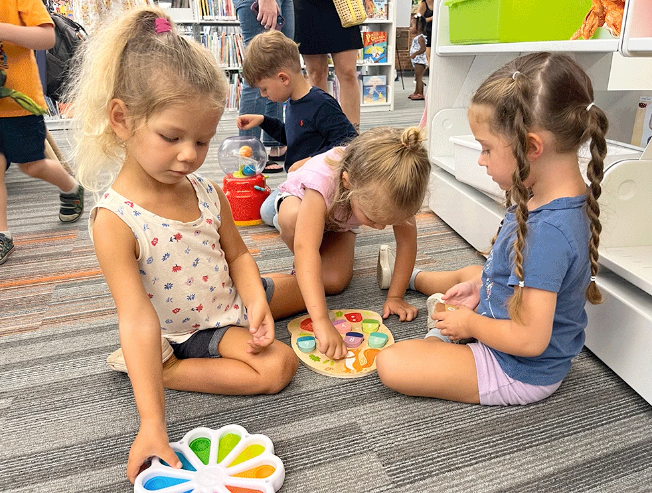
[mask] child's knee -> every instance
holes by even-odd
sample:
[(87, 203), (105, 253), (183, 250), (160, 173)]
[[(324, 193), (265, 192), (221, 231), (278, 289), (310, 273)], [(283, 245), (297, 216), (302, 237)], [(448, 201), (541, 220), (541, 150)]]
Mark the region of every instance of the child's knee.
[(37, 177), (41, 174), (42, 169), (45, 165), (45, 159), (42, 160), (29, 162), (27, 163), (19, 163), (19, 167), (21, 171), (31, 177)]
[(325, 270), (322, 272), (325, 294), (330, 295), (339, 294), (347, 288), (352, 278), (353, 272), (343, 272), (335, 270)]
[(276, 370), (267, 372), (262, 375), (264, 379), (263, 386), (261, 393), (270, 394), (276, 394), (285, 388), (290, 382), (294, 376), (298, 368), (299, 361), (297, 356), (291, 348), (285, 344), (277, 340), (273, 344), (274, 355), (268, 365)]
[(376, 357), (376, 361), (377, 373), (382, 383), (389, 388), (394, 388), (394, 383), (393, 381), (397, 373), (395, 370), (396, 356), (395, 344), (382, 350)]

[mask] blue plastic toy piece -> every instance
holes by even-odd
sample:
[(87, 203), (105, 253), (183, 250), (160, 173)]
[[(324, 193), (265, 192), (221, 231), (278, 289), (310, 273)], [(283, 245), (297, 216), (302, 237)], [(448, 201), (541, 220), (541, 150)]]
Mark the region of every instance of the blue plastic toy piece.
[(143, 486), (150, 491), (156, 491), (183, 483), (188, 482), (188, 479), (183, 479), (175, 478), (160, 476), (156, 476), (146, 481)]
[(313, 351), (316, 347), (316, 342), (314, 336), (304, 336), (297, 338), (297, 345), (299, 349), (303, 352), (308, 353)]

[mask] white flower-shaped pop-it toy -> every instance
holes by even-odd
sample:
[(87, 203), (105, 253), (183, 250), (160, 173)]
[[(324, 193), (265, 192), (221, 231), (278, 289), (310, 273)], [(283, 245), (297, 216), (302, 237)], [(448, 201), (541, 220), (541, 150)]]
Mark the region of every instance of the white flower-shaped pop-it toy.
[(139, 473), (134, 485), (134, 493), (273, 493), (279, 490), (284, 482), (285, 474), (283, 463), (274, 453), (273, 443), (268, 437), (260, 434), (249, 435), (243, 427), (236, 425), (229, 425), (216, 430), (202, 427), (193, 429), (184, 436), (181, 441), (169, 443), (182, 463), (182, 469), (175, 469), (157, 458), (153, 458), (151, 467)]

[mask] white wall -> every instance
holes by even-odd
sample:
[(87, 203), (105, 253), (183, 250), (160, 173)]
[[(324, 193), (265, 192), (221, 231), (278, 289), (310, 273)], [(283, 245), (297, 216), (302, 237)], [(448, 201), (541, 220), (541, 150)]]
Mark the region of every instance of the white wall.
[(411, 6), (412, 4), (411, 0), (396, 0), (397, 15), (396, 16), (396, 27), (409, 27)]

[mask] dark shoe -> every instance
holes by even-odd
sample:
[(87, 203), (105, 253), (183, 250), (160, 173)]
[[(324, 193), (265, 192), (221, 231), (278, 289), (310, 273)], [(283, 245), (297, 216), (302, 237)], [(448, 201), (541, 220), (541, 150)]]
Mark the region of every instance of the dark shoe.
[(268, 160), (278, 162), (284, 162), (286, 158), (286, 153), (281, 154), (283, 155), (275, 156), (268, 156)]
[(271, 160), (269, 161), (268, 161), (264, 169), (263, 168), (263, 173), (267, 173), (271, 174), (275, 173), (279, 173), (284, 171), (284, 166), (275, 162)]
[(13, 252), (15, 248), (12, 239), (5, 236), (4, 234), (0, 233), (0, 264), (4, 264), (7, 260), (9, 255)]
[(60, 193), (60, 207), (59, 218), (61, 222), (68, 223), (76, 221), (82, 215), (84, 206), (84, 190), (80, 184), (77, 193), (71, 194)]

